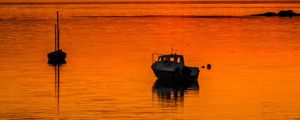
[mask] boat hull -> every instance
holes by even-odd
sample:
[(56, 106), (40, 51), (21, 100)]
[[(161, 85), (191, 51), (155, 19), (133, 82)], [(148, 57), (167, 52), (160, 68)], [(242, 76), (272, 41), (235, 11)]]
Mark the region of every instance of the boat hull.
[(157, 68), (154, 66), (152, 66), (152, 69), (155, 75), (158, 79), (157, 81), (157, 85), (162, 86), (169, 86), (176, 87), (174, 86), (191, 87), (198, 87), (198, 83), (199, 69), (196, 67), (184, 67), (181, 69), (179, 68), (172, 70), (174, 71), (169, 70), (171, 69), (165, 70)]
[(164, 71), (153, 69), (153, 71), (155, 75), (158, 79), (165, 80), (170, 80), (178, 78), (178, 73), (177, 75), (175, 71), (171, 72), (172, 71)]
[(180, 78), (187, 79), (196, 79), (197, 81), (199, 74), (199, 69), (196, 67), (186, 67), (181, 70), (180, 69), (172, 71), (166, 71), (155, 69), (153, 66), (152, 69), (154, 73), (157, 78), (162, 80), (175, 79), (182, 79)]

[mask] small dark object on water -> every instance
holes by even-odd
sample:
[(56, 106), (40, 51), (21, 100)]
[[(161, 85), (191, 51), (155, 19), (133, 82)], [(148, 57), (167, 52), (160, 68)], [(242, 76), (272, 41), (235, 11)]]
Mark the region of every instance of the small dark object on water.
[(211, 64), (207, 64), (207, 69), (210, 70), (211, 68)]
[(206, 67), (204, 65), (200, 68), (204, 69)]
[(254, 14), (251, 16), (262, 16), (271, 17), (275, 16), (282, 17), (287, 17), (300, 16), (300, 14), (299, 13), (295, 13), (293, 10), (282, 10), (277, 13), (273, 12), (268, 12), (260, 14)]

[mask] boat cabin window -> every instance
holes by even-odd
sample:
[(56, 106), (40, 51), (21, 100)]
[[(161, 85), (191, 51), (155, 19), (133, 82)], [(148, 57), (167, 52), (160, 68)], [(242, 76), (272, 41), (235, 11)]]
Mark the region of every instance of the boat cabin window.
[(174, 57), (170, 57), (170, 62), (175, 62), (175, 58)]
[(158, 59), (159, 62), (163, 62), (167, 60), (166, 59), (165, 57), (161, 57), (161, 55)]
[(158, 62), (163, 62), (164, 61), (164, 57), (159, 56), (161, 57), (158, 58)]
[(162, 61), (162, 57), (159, 57), (157, 61), (160, 62)]
[(172, 62), (183, 64), (183, 57), (179, 56), (161, 56), (158, 58), (158, 62), (167, 62), (174, 63)]
[(178, 58), (177, 61), (177, 63), (181, 63), (182, 62), (181, 58)]

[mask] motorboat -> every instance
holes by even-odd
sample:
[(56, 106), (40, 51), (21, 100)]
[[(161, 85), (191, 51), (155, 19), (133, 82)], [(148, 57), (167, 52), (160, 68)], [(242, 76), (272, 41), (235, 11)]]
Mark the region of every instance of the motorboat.
[(159, 80), (163, 80), (169, 82), (177, 82), (177, 83), (181, 81), (181, 83), (193, 82), (197, 81), (199, 74), (200, 71), (198, 67), (190, 67), (185, 65), (185, 63), (183, 55), (179, 55), (175, 53), (176, 54), (170, 54), (158, 55), (158, 56), (157, 60), (152, 63), (151, 67), (155, 75), (158, 79)]

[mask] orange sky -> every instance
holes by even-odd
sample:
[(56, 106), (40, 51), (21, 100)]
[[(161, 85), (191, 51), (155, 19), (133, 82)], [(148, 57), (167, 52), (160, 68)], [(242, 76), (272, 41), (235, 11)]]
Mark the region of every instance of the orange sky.
[(178, 4), (299, 4), (300, 2), (300, 1), (282, 0), (0, 0), (0, 3), (5, 4), (12, 4), (29, 3), (27, 4), (35, 3), (33, 4), (40, 3), (46, 4), (51, 3), (58, 3), (58, 2), (62, 3), (66, 4), (65, 3), (69, 4), (69, 2), (73, 4), (74, 3), (76, 3), (77, 5), (78, 2), (83, 3), (97, 2), (102, 3), (107, 3), (112, 4), (110, 3), (129, 4), (175, 4), (173, 3)]
[(0, 0), (0, 2), (99, 2), (114, 1), (292, 1), (290, 0)]

